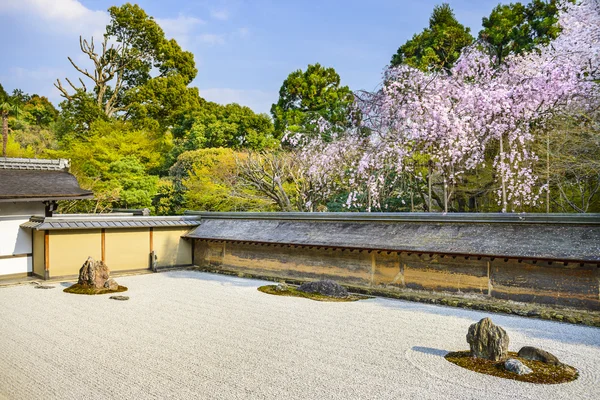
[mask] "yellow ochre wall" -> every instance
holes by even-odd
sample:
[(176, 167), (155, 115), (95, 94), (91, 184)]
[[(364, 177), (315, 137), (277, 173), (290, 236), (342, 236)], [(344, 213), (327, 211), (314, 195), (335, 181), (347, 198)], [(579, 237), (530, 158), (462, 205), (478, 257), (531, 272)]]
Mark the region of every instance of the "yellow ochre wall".
[(111, 271), (123, 271), (149, 268), (150, 240), (149, 228), (143, 229), (106, 229), (105, 234), (105, 262)]
[(192, 243), (188, 240), (182, 239), (181, 236), (189, 232), (189, 227), (175, 229), (169, 228), (154, 228), (153, 235), (153, 248), (157, 257), (157, 266), (161, 267), (171, 266), (192, 265)]
[[(82, 230), (54, 231), (49, 231), (49, 272), (51, 277), (74, 275), (78, 274), (79, 270), (86, 259), (90, 256), (97, 260), (101, 260), (101, 232), (99, 228), (95, 230)], [(42, 250), (41, 255), (37, 253), (37, 249), (34, 249), (34, 258), (39, 258), (44, 259), (44, 253)]]
[[(115, 272), (139, 270), (149, 268), (151, 246), (156, 253), (158, 266), (162, 267), (192, 265), (192, 243), (180, 237), (189, 232), (191, 228), (187, 227), (167, 227), (163, 228), (153, 228), (152, 236), (149, 228), (113, 229), (105, 229), (103, 234), (100, 229), (88, 230), (49, 230), (49, 277), (76, 276), (85, 261), (90, 255), (95, 260), (102, 260), (102, 238), (104, 234), (104, 260), (111, 271)], [(44, 231), (34, 231), (33, 258), (33, 273), (44, 278), (45, 264)]]
[(44, 231), (39, 231), (33, 230), (33, 267), (33, 272), (34, 274), (43, 278), (45, 270), (44, 255)]

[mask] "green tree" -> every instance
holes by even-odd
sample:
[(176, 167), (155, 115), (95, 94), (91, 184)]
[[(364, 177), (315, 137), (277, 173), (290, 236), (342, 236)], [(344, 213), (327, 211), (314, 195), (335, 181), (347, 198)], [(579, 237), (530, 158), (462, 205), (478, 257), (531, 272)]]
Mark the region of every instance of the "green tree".
[(271, 106), (271, 113), (273, 117), (276, 137), (281, 138), (286, 130), (308, 133), (318, 131), (317, 121), (321, 118), (333, 126), (343, 130), (353, 124), (353, 118), (357, 117), (354, 113), (353, 107), (354, 97), (348, 86), (341, 86), (340, 77), (334, 68), (326, 68), (318, 64), (308, 66), (306, 71), (298, 70), (291, 73), (283, 83), (280, 89), (278, 103)]
[(470, 28), (464, 26), (457, 21), (449, 4), (445, 3), (439, 6), (435, 6), (429, 21), (429, 26), (420, 33), (415, 35), (398, 49), (391, 59), (391, 66), (405, 64), (425, 71), (431, 69), (438, 70), (450, 68), (460, 55), (462, 48), (469, 45), (474, 41), (470, 33)]
[(0, 104), (3, 103), (8, 100), (9, 96), (7, 92), (6, 92), (1, 84), (0, 85)]
[(63, 157), (71, 159), (71, 172), (77, 176), (81, 186), (94, 191), (96, 200), (84, 202), (69, 211), (94, 212), (105, 211), (114, 207), (141, 208), (145, 207), (152, 208), (153, 198), (158, 192), (158, 177), (154, 173), (163, 163), (163, 155), (170, 151), (171, 145), (169, 137), (156, 132), (136, 128), (131, 122), (99, 119), (91, 123), (89, 136), (84, 140), (74, 140), (60, 150), (47, 152), (50, 157)]
[(557, 23), (558, 5), (556, 0), (545, 1), (541, 0), (535, 0), (525, 5), (519, 2), (506, 5), (500, 4), (493, 9), (489, 17), (484, 17), (482, 22), (483, 28), (479, 33), (479, 39), (489, 44), (499, 64), (509, 53), (519, 54), (523, 52), (532, 50), (536, 45), (548, 43), (560, 33), (560, 28)]
[[(55, 85), (66, 100), (65, 106), (72, 113), (85, 115), (96, 114), (100, 110), (106, 118), (117, 118), (125, 120), (140, 121), (140, 125), (148, 125), (147, 118), (154, 119), (165, 131), (171, 122), (170, 117), (182, 108), (193, 106), (198, 102), (198, 90), (186, 86), (193, 80), (197, 72), (192, 54), (182, 50), (175, 40), (167, 40), (161, 27), (137, 5), (127, 3), (121, 6), (108, 8), (111, 20), (106, 29), (101, 49), (97, 49), (93, 39), (89, 41), (80, 38), (80, 49), (92, 62), (95, 68), (91, 71), (78, 66), (69, 56), (69, 60), (75, 69), (92, 82), (93, 88), (88, 91), (83, 79), (79, 79), (81, 85), (77, 86), (67, 79), (71, 90), (67, 90), (58, 79)], [(77, 129), (89, 129), (89, 125), (74, 124)], [(94, 110), (88, 110), (92, 105), (92, 100), (95, 104)]]
[(221, 105), (201, 100), (201, 106), (181, 118), (173, 129), (174, 136), (177, 140), (175, 151), (178, 155), (184, 151), (215, 147), (226, 147), (236, 149), (243, 149), (260, 150), (273, 147), (278, 143), (274, 138), (273, 125), (268, 115), (254, 113), (250, 108), (236, 104)]
[(270, 211), (274, 209), (272, 202), (256, 191), (245, 186), (239, 176), (237, 164), (237, 160), (243, 160), (247, 158), (247, 154), (226, 148), (210, 148), (185, 152), (180, 155), (177, 161), (170, 170), (170, 174), (176, 184), (180, 184), (180, 193), (183, 197), (183, 207), (189, 209), (211, 211)]
[(0, 117), (2, 120), (2, 138), (3, 142), (2, 151), (2, 156), (5, 157), (7, 156), (8, 132), (9, 131), (8, 124), (8, 119), (10, 114), (18, 115), (20, 110), (19, 106), (13, 101), (8, 99), (0, 104)]
[(23, 114), (25, 114), (26, 122), (40, 126), (47, 126), (56, 121), (58, 115), (58, 111), (50, 101), (46, 97), (35, 94), (29, 97), (29, 99), (22, 107)]

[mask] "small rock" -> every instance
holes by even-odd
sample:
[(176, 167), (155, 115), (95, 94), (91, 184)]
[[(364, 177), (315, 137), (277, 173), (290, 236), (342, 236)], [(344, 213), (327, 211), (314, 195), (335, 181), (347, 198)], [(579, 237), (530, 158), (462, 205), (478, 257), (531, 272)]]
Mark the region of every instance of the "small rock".
[(115, 280), (111, 278), (112, 279), (108, 279), (104, 284), (104, 288), (106, 288), (110, 290), (117, 290), (119, 286)]
[(533, 372), (531, 369), (520, 361), (516, 359), (507, 359), (504, 365), (506, 370), (521, 375), (529, 374)]
[(466, 338), (470, 346), (471, 355), (474, 357), (497, 361), (506, 359), (508, 355), (508, 350), (509, 338), (505, 330), (500, 327), (493, 324), (490, 318), (485, 318), (470, 326)]
[(544, 350), (534, 347), (530, 346), (526, 346), (519, 349), (518, 356), (525, 359), (532, 360), (540, 361), (548, 364), (555, 365), (561, 365), (561, 363), (557, 357), (550, 353)]
[(54, 287), (55, 286), (43, 285), (38, 285), (34, 287), (37, 289), (53, 289)]
[(284, 284), (283, 282), (276, 285), (275, 290), (278, 292), (284, 292), (288, 290), (289, 288), (289, 287), (285, 282)]
[(331, 280), (320, 280), (322, 281), (309, 282), (305, 283), (298, 287), (298, 290), (303, 292), (310, 293), (316, 293), (321, 294), (327, 296), (343, 298), (348, 296), (348, 290), (336, 282)]
[(123, 301), (129, 300), (129, 296), (116, 295), (114, 296), (110, 296), (110, 299), (116, 300)]

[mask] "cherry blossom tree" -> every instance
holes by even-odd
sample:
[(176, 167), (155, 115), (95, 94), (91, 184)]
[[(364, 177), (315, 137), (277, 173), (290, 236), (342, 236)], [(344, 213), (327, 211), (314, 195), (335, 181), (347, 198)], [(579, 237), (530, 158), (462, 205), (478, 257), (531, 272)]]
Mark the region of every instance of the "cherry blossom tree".
[[(574, 4), (567, 2), (562, 4), (559, 22), (563, 30), (555, 40), (528, 53), (508, 56), (499, 67), (490, 52), (479, 42), (465, 49), (450, 71), (424, 72), (405, 65), (386, 69), (380, 89), (374, 93), (356, 93), (356, 104), (362, 115), (361, 124), (351, 131), (333, 135), (333, 140), (326, 142), (296, 134), (290, 138), (301, 151), (301, 156), (310, 161), (307, 174), (345, 183), (351, 190), (347, 205), (355, 205), (360, 189), (368, 193), (368, 209), (378, 206), (388, 186), (395, 184), (387, 173), (393, 170), (397, 179), (403, 179), (407, 172), (414, 172), (414, 160), (419, 157), (427, 159), (431, 211), (431, 178), (435, 170), (442, 176), (444, 183), (444, 211), (448, 211), (453, 186), (462, 175), (485, 164), (490, 152), (495, 152), (492, 162), (498, 184), (497, 194), (502, 211), (514, 211), (528, 205), (536, 204), (540, 195), (540, 187), (532, 166), (537, 157), (531, 149), (534, 138), (531, 128), (543, 126), (552, 116), (569, 111), (576, 107), (589, 107), (598, 102), (598, 84), (593, 81), (600, 76), (600, 3), (596, 0), (583, 0)], [(324, 122), (320, 129), (329, 129)]]

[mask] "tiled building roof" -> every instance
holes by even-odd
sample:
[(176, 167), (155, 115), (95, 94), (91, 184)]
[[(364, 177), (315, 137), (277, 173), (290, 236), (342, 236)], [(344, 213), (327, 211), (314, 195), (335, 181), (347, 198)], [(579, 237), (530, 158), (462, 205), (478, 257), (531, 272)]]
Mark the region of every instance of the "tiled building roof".
[(22, 228), (27, 228), (39, 230), (66, 230), (99, 229), (106, 228), (110, 229), (129, 228), (166, 227), (194, 227), (200, 225), (200, 220), (198, 217), (162, 216), (113, 216), (109, 215), (71, 216), (59, 216), (43, 218), (34, 217), (29, 221), (21, 225)]
[(476, 214), (450, 215), (419, 213), (378, 213), (205, 213), (192, 213), (202, 218), (200, 225), (186, 236), (195, 239), (303, 246), (445, 254), (450, 255), (471, 255), (504, 258), (523, 258), (600, 263), (600, 214), (562, 216)]
[(76, 178), (68, 172), (69, 165), (68, 160), (61, 159), (57, 160), (46, 160), (15, 158), (0, 158), (0, 202), (29, 201), (64, 200), (77, 199), (93, 199), (93, 192), (80, 188)]

